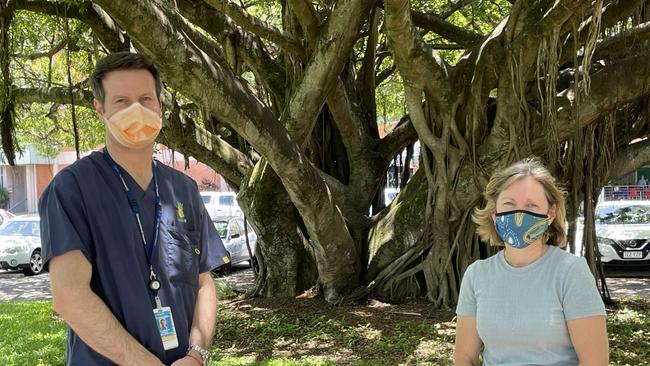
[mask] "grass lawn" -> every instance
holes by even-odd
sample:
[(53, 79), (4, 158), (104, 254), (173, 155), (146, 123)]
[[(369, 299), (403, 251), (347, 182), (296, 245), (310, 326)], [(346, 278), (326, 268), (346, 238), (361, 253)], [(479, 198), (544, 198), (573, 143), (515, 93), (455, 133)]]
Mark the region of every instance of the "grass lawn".
[[(219, 307), (219, 321), (213, 349), (216, 355), (212, 365), (302, 366), (309, 365), (451, 365), (454, 336), (453, 313), (444, 311), (432, 312), (426, 303), (391, 305), (377, 302), (355, 307), (334, 307), (315, 299), (276, 300), (262, 299), (243, 300), (231, 299), (221, 303)], [(50, 301), (0, 303), (0, 365), (64, 365), (66, 326), (52, 311)], [(617, 309), (609, 309), (610, 360), (612, 365), (650, 365), (650, 299), (624, 298)]]

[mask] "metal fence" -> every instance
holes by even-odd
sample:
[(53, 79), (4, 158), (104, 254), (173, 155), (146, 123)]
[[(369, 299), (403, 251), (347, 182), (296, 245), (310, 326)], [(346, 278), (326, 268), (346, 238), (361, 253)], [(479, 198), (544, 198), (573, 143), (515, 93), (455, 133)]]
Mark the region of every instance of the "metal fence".
[(610, 185), (604, 187), (603, 190), (601, 199), (606, 201), (621, 200), (650, 200), (650, 185)]

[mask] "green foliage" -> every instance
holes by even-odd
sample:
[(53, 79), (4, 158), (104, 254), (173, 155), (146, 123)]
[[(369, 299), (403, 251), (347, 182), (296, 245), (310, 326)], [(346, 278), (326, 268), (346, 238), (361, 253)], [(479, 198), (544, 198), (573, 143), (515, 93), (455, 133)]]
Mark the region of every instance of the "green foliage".
[(9, 193), (4, 187), (0, 187), (0, 208), (4, 208), (4, 209), (8, 208), (10, 197)]
[[(91, 72), (94, 64), (95, 46), (88, 26), (73, 19), (68, 20), (70, 32), (65, 31), (65, 19), (48, 16), (26, 11), (17, 11), (15, 15), (12, 31), (12, 47), (14, 55), (12, 62), (12, 70), (15, 88), (45, 88), (49, 87), (68, 88), (67, 69), (67, 49), (63, 48), (49, 57), (42, 54), (57, 49), (57, 45), (69, 38), (71, 76), (74, 87), (88, 88), (86, 80)], [(45, 101), (37, 104), (18, 104), (16, 110), (16, 134), (19, 146), (32, 145), (44, 156), (55, 157), (63, 147), (74, 147), (74, 141), (71, 110), (70, 106)], [(79, 106), (75, 108), (78, 126), (80, 146), (82, 150), (93, 149), (103, 141), (104, 131), (102, 122), (97, 119), (92, 109)], [(84, 1), (70, 0), (69, 3), (80, 3)]]
[(215, 286), (216, 286), (217, 296), (220, 299), (227, 299), (235, 297), (236, 295), (232, 287), (228, 282), (224, 281), (216, 281)]

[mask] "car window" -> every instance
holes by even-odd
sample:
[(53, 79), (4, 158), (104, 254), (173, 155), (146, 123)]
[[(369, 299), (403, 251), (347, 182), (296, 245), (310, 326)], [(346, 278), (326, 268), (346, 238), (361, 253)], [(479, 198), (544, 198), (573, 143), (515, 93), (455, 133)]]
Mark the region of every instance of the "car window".
[(0, 235), (9, 235), (32, 236), (40, 236), (39, 223), (35, 221), (20, 221), (13, 221), (9, 222), (4, 226), (0, 230)]
[(211, 202), (212, 196), (208, 195), (201, 195), (202, 199), (204, 204), (209, 204)]
[(219, 235), (221, 239), (225, 239), (227, 234), (227, 226), (228, 226), (227, 222), (223, 221), (215, 221), (214, 224), (215, 228)]
[(234, 204), (234, 197), (232, 196), (220, 196), (219, 199), (219, 203), (220, 205), (229, 206), (233, 206)]
[(628, 206), (607, 206), (599, 208), (596, 213), (596, 218), (597, 222), (605, 224), (646, 224), (650, 223), (650, 206), (638, 205), (630, 205)]
[(233, 220), (233, 221), (230, 222), (230, 236), (232, 237), (236, 235), (242, 236), (240, 235), (242, 235), (240, 227), (237, 223), (237, 222)]
[[(237, 220), (236, 220), (239, 225), (242, 235), (244, 235), (244, 227), (245, 229), (244, 221), (240, 219), (239, 219)], [(248, 235), (249, 235), (253, 233), (253, 230), (250, 224), (247, 225)]]

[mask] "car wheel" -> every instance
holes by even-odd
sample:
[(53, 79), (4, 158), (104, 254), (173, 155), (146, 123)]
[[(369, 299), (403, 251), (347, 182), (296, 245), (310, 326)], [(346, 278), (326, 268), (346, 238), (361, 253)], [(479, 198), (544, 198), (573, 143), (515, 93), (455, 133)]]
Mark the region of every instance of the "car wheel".
[(28, 267), (24, 270), (25, 275), (31, 276), (40, 274), (43, 270), (43, 262), (40, 249), (36, 249), (31, 255), (30, 260)]

